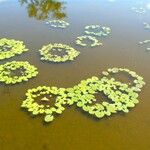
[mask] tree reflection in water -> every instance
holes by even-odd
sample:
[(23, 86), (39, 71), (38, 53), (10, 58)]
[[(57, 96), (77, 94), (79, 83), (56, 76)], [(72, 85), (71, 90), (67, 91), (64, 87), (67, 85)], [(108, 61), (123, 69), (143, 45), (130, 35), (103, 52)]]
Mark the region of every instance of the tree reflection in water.
[(66, 13), (64, 11), (64, 2), (60, 2), (57, 0), (20, 0), (18, 1), (22, 4), (20, 5), (27, 5), (27, 8), (29, 17), (33, 17), (37, 19), (38, 20), (44, 20), (48, 18), (50, 13), (51, 13), (54, 18), (58, 19), (62, 19), (66, 17)]

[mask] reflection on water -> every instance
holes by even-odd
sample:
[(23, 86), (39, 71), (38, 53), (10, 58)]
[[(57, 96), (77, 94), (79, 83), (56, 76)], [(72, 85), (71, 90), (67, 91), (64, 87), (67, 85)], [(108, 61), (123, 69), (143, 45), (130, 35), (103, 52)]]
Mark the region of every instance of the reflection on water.
[(53, 17), (58, 19), (62, 19), (66, 17), (66, 13), (64, 11), (64, 4), (65, 3), (54, 0), (20, 0), (18, 1), (22, 4), (20, 5), (27, 5), (27, 9), (29, 17), (33, 17), (37, 19), (38, 20), (43, 20), (48, 18), (51, 12)]

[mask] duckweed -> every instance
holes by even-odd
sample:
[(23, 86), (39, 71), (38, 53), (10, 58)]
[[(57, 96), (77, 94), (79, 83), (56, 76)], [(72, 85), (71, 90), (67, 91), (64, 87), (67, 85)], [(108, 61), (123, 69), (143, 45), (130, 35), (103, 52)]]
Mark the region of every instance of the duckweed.
[(2, 82), (6, 84), (14, 84), (19, 83), (25, 81), (29, 81), (27, 80), (33, 77), (37, 76), (38, 73), (37, 68), (36, 68), (32, 65), (31, 65), (26, 61), (11, 61), (13, 62), (8, 62), (2, 65), (0, 65), (0, 82)]
[(95, 37), (91, 36), (88, 36), (84, 35), (86, 36), (81, 36), (77, 37), (76, 44), (82, 46), (87, 46), (87, 44), (82, 41), (87, 39), (91, 41), (93, 43), (89, 46), (93, 47), (98, 46), (103, 44), (99, 42)]
[(17, 41), (13, 39), (9, 39), (4, 38), (0, 39), (0, 60), (7, 59), (5, 58), (10, 58), (14, 56), (22, 53), (27, 51), (29, 50), (25, 48), (25, 46), (22, 41)]
[[(71, 61), (75, 59), (80, 53), (80, 52), (71, 47), (67, 45), (58, 43), (53, 43), (55, 44), (51, 44), (44, 46), (43, 46), (41, 50), (39, 50), (42, 57), (41, 56), (41, 60), (44, 60), (54, 62), (62, 62)], [(61, 57), (61, 55), (58, 54), (60, 54), (63, 53)]]
[(111, 29), (108, 27), (97, 25), (89, 25), (91, 26), (86, 26), (85, 29), (85, 33), (89, 35), (99, 36), (99, 37), (103, 36), (107, 36), (111, 33)]
[(69, 25), (69, 23), (63, 20), (50, 20), (45, 23), (51, 26), (51, 27), (58, 28), (62, 28), (63, 29), (68, 27)]

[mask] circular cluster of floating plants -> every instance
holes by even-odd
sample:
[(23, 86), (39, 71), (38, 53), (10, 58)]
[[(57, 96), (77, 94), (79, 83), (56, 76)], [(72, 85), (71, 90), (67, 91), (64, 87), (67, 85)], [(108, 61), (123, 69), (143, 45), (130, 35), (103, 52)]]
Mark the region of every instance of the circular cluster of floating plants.
[(7, 59), (5, 58), (10, 58), (18, 54), (20, 54), (27, 51), (29, 50), (25, 48), (25, 46), (22, 41), (17, 41), (13, 39), (9, 39), (3, 38), (1, 39), (0, 40), (0, 60)]
[(81, 36), (77, 37), (76, 44), (81, 46), (85, 46), (84, 47), (88, 45), (84, 42), (82, 41), (84, 40), (88, 40), (92, 42), (93, 43), (89, 46), (93, 47), (98, 46), (103, 44), (99, 42), (95, 37), (91, 36), (90, 36), (84, 35), (86, 36)]
[[(150, 44), (150, 40), (146, 40), (138, 43), (141, 45)], [(146, 50), (149, 51), (150, 51), (150, 47), (147, 47)]]
[(62, 28), (63, 29), (68, 27), (69, 25), (69, 23), (63, 20), (50, 20), (45, 23), (51, 26), (51, 27), (58, 28)]
[[(98, 118), (101, 118), (105, 116), (109, 116), (114, 113), (116, 113), (120, 111), (127, 112), (125, 113), (129, 112), (129, 108), (133, 107), (139, 102), (137, 98), (138, 98), (138, 93), (145, 83), (144, 84), (143, 78), (139, 76), (134, 72), (127, 69), (115, 68), (111, 69), (108, 69), (108, 71), (103, 73), (107, 76), (112, 73), (116, 73), (120, 71), (124, 71), (127, 72), (135, 78), (134, 83), (137, 85), (133, 87), (129, 87), (129, 85), (121, 82), (117, 81), (113, 78), (104, 77), (100, 79), (97, 77), (93, 77), (86, 80), (81, 81), (80, 84), (79, 84), (72, 89), (68, 89), (68, 92), (70, 92), (69, 96), (70, 96), (68, 101), (67, 104), (71, 105), (75, 103), (76, 103), (78, 107), (82, 108), (85, 111), (92, 115), (93, 115)], [(101, 92), (106, 96), (108, 97), (108, 101), (98, 102), (95, 96), (95, 95), (100, 93)]]
[[(133, 91), (138, 92), (140, 92), (142, 87), (145, 85), (145, 82), (144, 82), (142, 77), (136, 74), (136, 72), (132, 71), (128, 70), (130, 69), (122, 68), (111, 68), (106, 71), (103, 71), (102, 74), (106, 76), (106, 77), (111, 76), (114, 74), (116, 74), (120, 72), (122, 72), (126, 73), (133, 79), (133, 83), (131, 84), (134, 84), (130, 87)], [(128, 86), (132, 85), (130, 84), (132, 83), (128, 83)]]
[[(63, 107), (67, 105), (71, 105), (75, 104), (84, 111), (91, 115), (92, 115), (98, 118), (101, 118), (105, 116), (109, 116), (112, 114), (122, 111), (126, 113), (128, 113), (130, 108), (134, 107), (139, 101), (138, 100), (138, 93), (145, 84), (142, 77), (139, 76), (134, 72), (127, 69), (121, 68), (111, 68), (106, 71), (103, 71), (103, 73), (104, 77), (100, 78), (94, 76), (91, 78), (84, 80), (83, 80), (77, 85), (76, 85), (72, 88), (63, 88), (40, 86), (34, 89), (30, 89), (26, 94), (27, 98), (23, 101), (22, 106), (24, 108), (28, 109), (29, 112), (32, 112), (33, 115), (44, 114), (45, 114), (45, 122), (49, 122), (53, 121), (55, 113), (56, 114), (61, 114), (65, 108)], [(123, 83), (119, 81), (112, 77), (111, 78), (109, 77), (113, 74), (119, 73), (120, 72), (124, 72), (129, 74), (133, 79), (133, 86), (129, 83)], [(107, 101), (100, 101), (98, 97), (96, 96), (101, 93), (107, 97)], [(53, 108), (49, 103), (52, 96), (56, 96), (55, 102)]]
[(33, 77), (37, 76), (38, 73), (37, 68), (36, 68), (32, 65), (31, 65), (26, 61), (11, 61), (13, 62), (8, 62), (2, 65), (0, 65), (0, 82), (2, 82), (6, 84), (14, 84), (19, 83), (25, 81), (29, 81), (27, 80)]
[[(45, 115), (44, 121), (46, 122), (50, 122), (53, 121), (55, 113), (56, 114), (60, 114), (65, 110), (64, 106), (66, 103), (67, 94), (65, 93), (65, 89), (63, 88), (51, 87), (43, 86), (39, 86), (39, 87), (31, 89), (28, 90), (26, 94), (26, 98), (23, 102), (21, 106), (23, 108), (25, 108), (34, 115), (43, 114)], [(51, 106), (52, 97), (56, 97), (55, 101), (53, 106)]]
[(146, 29), (150, 30), (150, 24), (145, 22), (143, 24), (145, 29)]
[(143, 7), (132, 7), (132, 10), (137, 13), (139, 14), (143, 14), (146, 13), (146, 9)]
[(55, 44), (51, 44), (44, 46), (43, 46), (41, 50), (39, 50), (42, 57), (41, 56), (41, 60), (44, 60), (54, 62), (62, 62), (71, 61), (75, 59), (80, 53), (80, 52), (71, 47), (67, 45), (58, 43), (53, 43)]
[(97, 25), (89, 25), (91, 26), (86, 26), (85, 29), (85, 33), (89, 35), (97, 36), (101, 37), (102, 36), (107, 36), (111, 33), (111, 29), (108, 27)]

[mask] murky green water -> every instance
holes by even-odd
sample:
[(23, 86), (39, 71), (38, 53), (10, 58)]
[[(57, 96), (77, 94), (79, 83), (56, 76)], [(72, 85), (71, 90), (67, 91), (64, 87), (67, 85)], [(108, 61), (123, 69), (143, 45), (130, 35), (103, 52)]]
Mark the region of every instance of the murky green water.
[[(13, 60), (26, 60), (38, 67), (39, 71), (39, 75), (35, 78), (23, 83), (9, 86), (0, 85), (0, 150), (51, 150), (95, 150), (99, 149), (108, 150), (150, 150), (150, 103), (149, 99), (150, 83), (150, 53), (145, 51), (145, 46), (139, 46), (138, 42), (145, 40), (150, 38), (150, 31), (144, 29), (143, 22), (149, 22), (150, 18), (150, 9), (147, 9), (146, 14), (140, 15), (130, 9), (141, 0), (117, 0), (113, 3), (106, 0), (84, 0), (80, 1), (66, 0), (56, 5), (52, 4), (50, 11), (44, 10), (44, 15), (39, 17), (36, 13), (36, 9), (30, 3), (21, 5), (17, 0), (7, 0), (0, 2), (0, 37), (12, 38), (24, 41), (30, 51), (19, 56), (0, 62), (0, 64)], [(79, 83), (81, 79), (86, 79), (94, 75), (101, 75), (101, 72), (112, 67), (124, 67), (132, 70), (143, 76), (146, 83), (139, 97), (140, 103), (127, 114), (120, 113), (100, 120), (96, 120), (78, 109), (74, 106), (67, 109), (51, 123), (47, 125), (43, 124), (43, 117), (38, 116), (34, 118), (28, 113), (20, 108), (23, 99), (26, 91), (39, 85), (44, 85), (62, 87), (71, 87)], [(80, 56), (74, 61), (61, 64), (49, 63), (40, 61), (39, 50), (44, 44), (59, 42), (70, 45), (81, 52)], [(77, 36), (83, 35), (85, 25), (91, 24), (100, 24), (105, 26), (109, 26), (112, 30), (111, 36), (101, 39), (103, 46), (92, 48), (84, 48), (76, 46), (74, 42)], [(63, 30), (59, 29), (52, 29), (44, 23), (47, 20), (40, 20), (45, 18), (47, 12), (50, 12), (49, 17), (63, 18), (70, 23), (69, 27)], [(143, 2), (148, 4), (148, 0)]]

